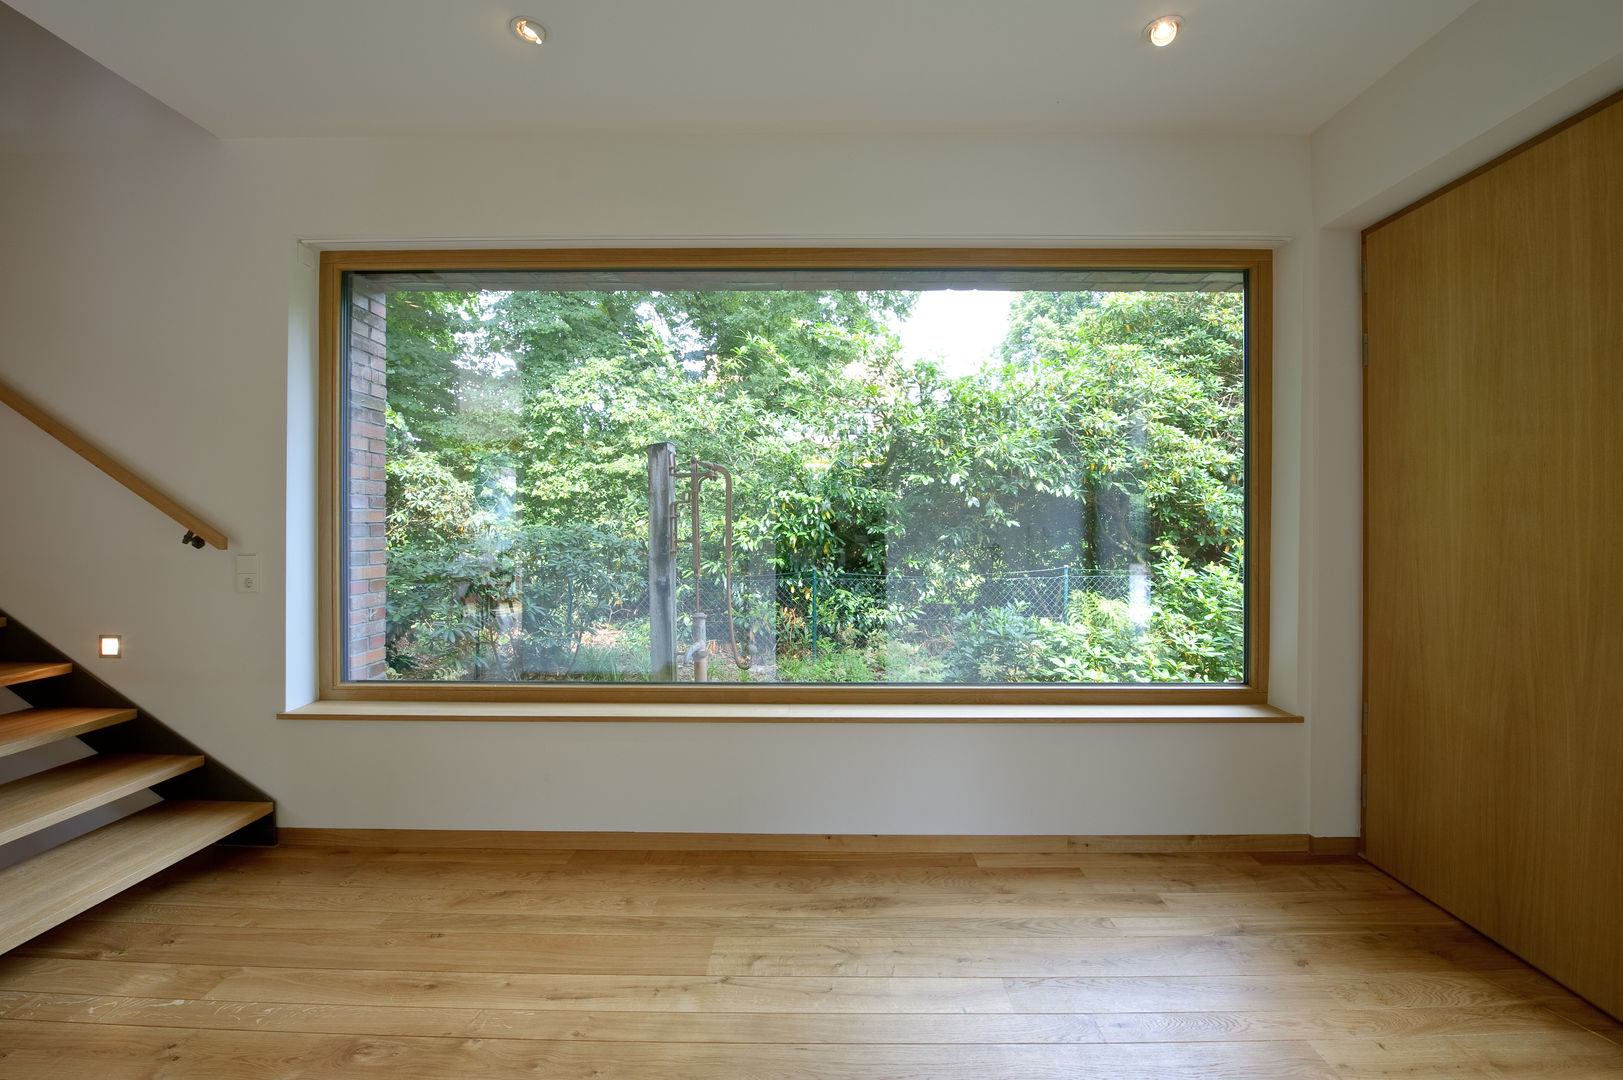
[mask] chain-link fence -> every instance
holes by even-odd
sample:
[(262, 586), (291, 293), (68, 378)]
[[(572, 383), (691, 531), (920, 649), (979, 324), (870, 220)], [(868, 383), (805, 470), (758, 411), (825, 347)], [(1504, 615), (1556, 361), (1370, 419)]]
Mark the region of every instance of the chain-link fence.
[[(1066, 622), (1075, 605), (1087, 598), (1121, 601), (1130, 599), (1132, 573), (1061, 567), (1043, 570), (957, 579), (902, 574), (872, 575), (810, 570), (797, 574), (737, 576), (732, 579), (731, 610), (738, 633), (748, 624), (757, 635), (769, 629), (780, 641), (799, 641), (814, 647), (823, 639), (852, 633), (864, 635), (881, 630), (912, 638), (948, 637), (956, 620), (967, 613), (1002, 607), (1018, 607), (1024, 614)], [(724, 577), (702, 578), (699, 584), (700, 608), (706, 612), (710, 637), (725, 638), (728, 594)], [(694, 602), (692, 582), (686, 580), (678, 585), (677, 608), (683, 628), (690, 628)]]
[[(733, 655), (774, 656), (781, 647), (800, 650), (866, 638), (881, 631), (896, 640), (924, 643), (951, 639), (957, 622), (968, 615), (1011, 606), (1030, 616), (1068, 622), (1081, 604), (1091, 600), (1130, 601), (1132, 572), (1060, 567), (984, 576), (872, 575), (813, 570), (792, 574), (741, 575), (732, 577), (730, 594), (723, 574), (700, 578), (697, 607), (707, 615), (706, 637), (732, 649)], [(592, 677), (646, 669), (648, 603), (646, 578), (588, 585), (562, 578), (529, 578), (520, 585), (483, 590), (466, 583), (390, 583), (390, 655), (409, 648), (421, 676), (494, 679)], [(676, 585), (677, 638), (693, 640), (694, 582), (686, 576)], [(436, 676), (429, 665), (447, 667), (447, 674)]]

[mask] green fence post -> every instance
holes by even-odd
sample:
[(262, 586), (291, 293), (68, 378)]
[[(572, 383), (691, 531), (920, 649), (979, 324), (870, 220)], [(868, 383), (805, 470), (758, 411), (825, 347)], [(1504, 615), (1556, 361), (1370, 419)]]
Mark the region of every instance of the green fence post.
[(811, 630), (811, 641), (814, 658), (818, 655), (818, 572), (814, 565), (812, 572)]
[(1062, 590), (1061, 621), (1065, 622), (1069, 622), (1069, 577), (1070, 569), (1068, 565), (1063, 569)]

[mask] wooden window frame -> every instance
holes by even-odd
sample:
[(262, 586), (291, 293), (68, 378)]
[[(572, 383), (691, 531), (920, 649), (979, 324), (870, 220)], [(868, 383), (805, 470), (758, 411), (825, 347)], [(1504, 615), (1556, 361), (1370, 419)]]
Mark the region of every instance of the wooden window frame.
[[(887, 707), (940, 707), (952, 719), (1022, 722), (1053, 718), (1187, 721), (1286, 718), (1242, 711), (1201, 713), (1199, 706), (1267, 706), (1270, 576), (1273, 279), (1270, 249), (840, 248), (569, 248), (565, 249), (335, 250), (322, 252), (319, 282), (320, 443), (319, 448), (319, 656), (321, 701), (297, 714), (315, 715), (324, 703), (422, 703), (446, 705), (447, 710), (404, 709), (436, 720), (453, 717), (459, 704), (506, 706), (487, 719), (522, 719), (514, 704), (632, 707), (629, 715), (601, 715), (603, 719), (697, 719), (690, 707), (790, 706), (792, 711), (759, 719), (874, 719)], [(1247, 672), (1239, 685), (1101, 686), (1068, 684), (947, 686), (704, 684), (510, 684), (347, 681), (342, 678), (344, 618), (340, 524), (345, 469), (341, 468), (344, 274), (354, 272), (683, 269), (748, 270), (795, 269), (1114, 269), (1240, 271), (1246, 275)], [(1159, 711), (1083, 716), (1079, 711), (1103, 706), (1162, 707)], [(829, 716), (802, 714), (795, 707), (832, 708)], [(897, 714), (897, 720), (930, 718)]]

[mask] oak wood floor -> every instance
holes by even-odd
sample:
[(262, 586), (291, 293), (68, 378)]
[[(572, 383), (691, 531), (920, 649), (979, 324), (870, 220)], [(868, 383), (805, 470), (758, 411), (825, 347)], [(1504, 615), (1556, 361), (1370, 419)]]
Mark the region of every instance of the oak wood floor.
[(1428, 1077), (1561, 1080), (1623, 1076), (1623, 1027), (1355, 857), (1295, 855), (798, 851), (571, 850), (316, 845), (205, 852), (0, 958), (0, 1079), (163, 1078), (658, 1078), (662, 1080), (1108, 1077), (1118, 1080)]

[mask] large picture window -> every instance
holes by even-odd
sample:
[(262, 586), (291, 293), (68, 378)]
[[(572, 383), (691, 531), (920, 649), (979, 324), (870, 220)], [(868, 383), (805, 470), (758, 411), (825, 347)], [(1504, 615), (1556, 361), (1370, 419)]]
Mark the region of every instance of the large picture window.
[(746, 695), (974, 692), (983, 700), (1115, 690), (1214, 691), (1261, 700), (1260, 539), (1259, 373), (1267, 361), (1258, 326), (1268, 263), (1257, 253), (1187, 253), (1156, 266), (1153, 253), (983, 253), (889, 253), (826, 253), (484, 253), (336, 253), (327, 265), (333, 462), (330, 684), (353, 692), (505, 686), (544, 696), (703, 691), (708, 701)]

